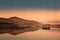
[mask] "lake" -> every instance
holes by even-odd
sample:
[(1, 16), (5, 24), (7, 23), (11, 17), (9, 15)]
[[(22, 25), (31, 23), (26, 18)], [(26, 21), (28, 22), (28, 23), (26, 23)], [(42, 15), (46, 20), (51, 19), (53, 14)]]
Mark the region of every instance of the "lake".
[(34, 31), (30, 32), (32, 31), (23, 33), (16, 35), (12, 35), (7, 33), (3, 34), (0, 34), (0, 40), (60, 40), (60, 28), (53, 28), (50, 30), (45, 30), (39, 29), (41, 30)]

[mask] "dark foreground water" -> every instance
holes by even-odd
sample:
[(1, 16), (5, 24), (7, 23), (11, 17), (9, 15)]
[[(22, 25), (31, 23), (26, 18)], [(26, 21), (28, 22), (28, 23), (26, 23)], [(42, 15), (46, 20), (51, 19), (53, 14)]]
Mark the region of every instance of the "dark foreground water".
[(53, 28), (50, 30), (39, 30), (31, 32), (27, 32), (16, 35), (12, 35), (7, 33), (3, 34), (0, 34), (0, 40), (60, 40), (60, 28)]

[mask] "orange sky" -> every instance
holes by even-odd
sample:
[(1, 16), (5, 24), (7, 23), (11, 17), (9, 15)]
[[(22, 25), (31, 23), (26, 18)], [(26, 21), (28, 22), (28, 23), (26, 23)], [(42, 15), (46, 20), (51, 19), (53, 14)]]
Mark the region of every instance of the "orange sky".
[(49, 21), (60, 20), (60, 10), (0, 10), (0, 17), (4, 17), (7, 18), (12, 16), (16, 16), (22, 18), (30, 20), (35, 20), (40, 22), (44, 22), (42, 23)]

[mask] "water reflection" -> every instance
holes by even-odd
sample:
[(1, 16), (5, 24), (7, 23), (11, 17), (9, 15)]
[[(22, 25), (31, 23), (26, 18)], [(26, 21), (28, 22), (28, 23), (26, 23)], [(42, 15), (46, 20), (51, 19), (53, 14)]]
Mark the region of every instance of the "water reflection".
[[(1, 32), (0, 36), (0, 40), (60, 40), (60, 30), (59, 32), (55, 32), (51, 31), (54, 30), (53, 28), (50, 32), (50, 30), (42, 30), (32, 31), (34, 32), (30, 31), (32, 32), (28, 32), (21, 30), (7, 30), (9, 31), (4, 30), (0, 30), (1, 31), (0, 34)], [(19, 34), (18, 35), (14, 35), (15, 34)], [(6, 34), (1, 34), (4, 33), (5, 33)], [(13, 34), (13, 35), (9, 35), (12, 34)], [(5, 31), (6, 32), (4, 32), (4, 31)], [(8, 33), (10, 34), (7, 34)]]
[[(0, 34), (4, 34), (7, 33), (12, 35), (16, 35), (21, 34), (27, 32), (31, 32), (29, 31), (33, 32), (31, 31), (38, 31), (36, 30), (25, 29), (16, 29), (14, 30), (0, 30)], [(60, 28), (52, 28), (50, 30), (46, 30), (46, 31), (50, 31), (53, 32), (51, 31), (56, 32), (60, 32)], [(41, 30), (42, 30), (42, 29), (41, 28)]]
[(12, 29), (14, 30), (10, 29), (9, 30), (7, 29), (5, 30), (0, 30), (0, 34), (4, 34), (7, 33), (13, 35), (15, 35), (27, 32), (33, 31), (37, 31), (38, 30), (34, 30), (30, 29), (32, 30), (28, 29)]

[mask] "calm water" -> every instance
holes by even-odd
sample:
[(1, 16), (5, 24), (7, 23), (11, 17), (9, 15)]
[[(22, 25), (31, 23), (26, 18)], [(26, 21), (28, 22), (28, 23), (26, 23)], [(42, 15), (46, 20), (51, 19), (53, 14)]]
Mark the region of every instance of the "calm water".
[(12, 35), (7, 33), (8, 34), (0, 34), (0, 40), (60, 40), (60, 31), (56, 31), (56, 30), (60, 30), (60, 29), (52, 29), (50, 30), (40, 30), (32, 32), (27, 32), (20, 34), (16, 35)]

